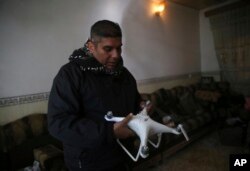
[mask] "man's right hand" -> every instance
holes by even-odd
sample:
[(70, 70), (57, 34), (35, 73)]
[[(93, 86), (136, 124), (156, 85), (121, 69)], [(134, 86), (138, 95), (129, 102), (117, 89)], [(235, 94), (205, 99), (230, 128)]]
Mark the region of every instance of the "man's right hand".
[(121, 139), (125, 139), (129, 137), (135, 136), (135, 134), (132, 130), (128, 128), (128, 125), (127, 125), (130, 120), (132, 119), (133, 115), (131, 112), (130, 114), (125, 117), (122, 121), (118, 122), (117, 121), (114, 125), (114, 134), (116, 137), (117, 138)]

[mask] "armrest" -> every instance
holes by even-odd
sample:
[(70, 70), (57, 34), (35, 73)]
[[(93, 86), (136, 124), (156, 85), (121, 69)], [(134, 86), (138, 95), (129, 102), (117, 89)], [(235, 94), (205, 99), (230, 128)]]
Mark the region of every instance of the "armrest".
[(48, 169), (52, 167), (54, 163), (58, 158), (63, 159), (63, 151), (51, 144), (45, 146), (39, 147), (33, 150), (34, 160), (38, 161), (40, 164), (41, 169), (45, 170), (49, 170), (51, 169)]

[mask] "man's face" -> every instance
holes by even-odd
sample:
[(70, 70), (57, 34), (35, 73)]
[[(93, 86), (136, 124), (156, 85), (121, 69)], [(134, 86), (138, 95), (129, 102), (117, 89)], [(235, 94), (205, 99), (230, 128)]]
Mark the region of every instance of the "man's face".
[(90, 41), (89, 48), (94, 57), (102, 64), (108, 69), (113, 70), (115, 69), (119, 61), (120, 61), (122, 49), (121, 50), (122, 45), (122, 41), (121, 37), (110, 37), (108, 38), (98, 38), (100, 39), (96, 42), (94, 42)]

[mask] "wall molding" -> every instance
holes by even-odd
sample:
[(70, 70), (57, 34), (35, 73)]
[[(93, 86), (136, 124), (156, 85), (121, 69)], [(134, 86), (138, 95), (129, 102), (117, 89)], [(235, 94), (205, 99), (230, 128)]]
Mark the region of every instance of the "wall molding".
[(43, 92), (45, 93), (41, 93), (26, 95), (16, 96), (12, 97), (0, 98), (0, 107), (4, 107), (8, 106), (24, 104), (29, 103), (33, 103), (35, 102), (48, 100), (49, 96), (49, 92)]
[(147, 79), (137, 80), (137, 84), (140, 85), (155, 83), (159, 82), (170, 81), (182, 79), (189, 79), (193, 77), (201, 76), (201, 73), (199, 72), (193, 72), (195, 73), (181, 74), (183, 75), (167, 76), (159, 77)]
[(204, 75), (220, 75), (221, 73), (221, 71), (219, 70), (215, 70), (211, 71), (202, 71), (201, 74)]

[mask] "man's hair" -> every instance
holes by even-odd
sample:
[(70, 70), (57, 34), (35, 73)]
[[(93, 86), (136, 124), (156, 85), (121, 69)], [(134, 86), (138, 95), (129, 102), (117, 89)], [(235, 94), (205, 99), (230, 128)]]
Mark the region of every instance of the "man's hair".
[(93, 40), (94, 39), (103, 37), (107, 38), (108, 37), (122, 37), (122, 32), (120, 27), (119, 24), (116, 23), (108, 20), (101, 20), (99, 21), (98, 21), (91, 26), (90, 38)]

